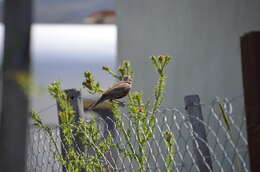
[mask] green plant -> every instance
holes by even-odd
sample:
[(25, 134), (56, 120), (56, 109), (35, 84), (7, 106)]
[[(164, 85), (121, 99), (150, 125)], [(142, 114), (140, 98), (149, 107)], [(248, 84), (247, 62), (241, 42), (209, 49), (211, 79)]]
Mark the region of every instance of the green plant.
[[(133, 161), (137, 162), (138, 166), (136, 170), (141, 172), (145, 171), (147, 163), (148, 155), (147, 151), (149, 142), (153, 137), (156, 121), (156, 115), (160, 115), (158, 111), (163, 101), (163, 94), (165, 89), (166, 73), (166, 68), (171, 59), (170, 56), (162, 55), (158, 56), (153, 56), (150, 58), (155, 70), (159, 77), (154, 89), (154, 99), (144, 101), (142, 92), (139, 91), (129, 92), (127, 100), (124, 104), (124, 108), (129, 111), (129, 117), (133, 123), (132, 128), (124, 124), (123, 112), (120, 109), (118, 104), (112, 104), (112, 110), (116, 119), (115, 123), (117, 128), (122, 135), (123, 142), (114, 144), (111, 135), (109, 134), (106, 139), (102, 140), (99, 139), (102, 133), (98, 128), (95, 120), (88, 120), (80, 119), (79, 122), (75, 121), (74, 112), (64, 91), (61, 87), (59, 82), (53, 82), (48, 87), (50, 93), (57, 101), (61, 109), (59, 114), (60, 126), (61, 131), (64, 136), (64, 144), (67, 152), (65, 156), (61, 154), (57, 148), (57, 143), (48, 127), (43, 123), (38, 114), (33, 113), (32, 117), (36, 125), (47, 132), (56, 148), (54, 152), (57, 160), (69, 171), (79, 171), (83, 170), (90, 171), (104, 171), (104, 154), (115, 146), (124, 157), (128, 157)], [(165, 131), (164, 134), (165, 145), (167, 148), (167, 152), (165, 164), (167, 171), (171, 171), (175, 155), (174, 141), (174, 137), (173, 133), (169, 131)], [(112, 71), (108, 66), (104, 66), (102, 69), (118, 80), (122, 80), (124, 75), (130, 75), (133, 77), (134, 73), (131, 65), (129, 61), (123, 61), (122, 65), (118, 67), (116, 72)], [(93, 76), (90, 72), (84, 72), (83, 88), (86, 88), (90, 94), (103, 93), (99, 82), (96, 82)], [(95, 153), (86, 155), (85, 152), (81, 152), (76, 149), (73, 141), (74, 137), (78, 137), (82, 140), (83, 145), (93, 149)], [(137, 141), (137, 146), (133, 144), (133, 140)], [(127, 144), (126, 148), (123, 148), (122, 143)]]
[[(121, 145), (116, 145), (119, 150), (124, 156), (136, 161), (140, 167), (136, 171), (145, 171), (148, 156), (147, 151), (148, 142), (152, 139), (155, 126), (156, 115), (159, 108), (163, 101), (163, 93), (165, 88), (166, 72), (166, 68), (171, 59), (170, 56), (161, 55), (159, 56), (153, 56), (150, 58), (152, 62), (155, 69), (159, 76), (159, 80), (154, 89), (154, 102), (148, 101), (144, 102), (142, 94), (139, 90), (129, 94), (126, 106), (130, 111), (130, 118), (133, 120), (134, 134), (132, 129), (123, 125), (122, 114), (117, 104), (113, 106), (113, 112), (117, 118), (116, 125), (121, 132), (123, 136), (124, 140), (127, 145), (128, 149), (124, 149)], [(117, 76), (117, 72), (113, 72), (109, 67), (106, 66), (102, 68), (109, 74), (120, 81), (124, 75), (133, 75), (133, 71), (129, 61), (123, 61), (122, 65), (117, 68), (118, 74)], [(86, 88), (90, 89), (89, 93), (96, 93), (99, 88), (99, 84), (95, 82), (90, 74), (85, 73), (86, 79), (83, 84)], [(132, 143), (132, 137), (136, 132), (135, 140), (138, 142), (137, 150)], [(169, 144), (167, 144), (168, 149), (172, 154), (172, 149)], [(170, 168), (169, 164), (170, 160), (166, 162), (166, 168)], [(171, 156), (171, 160), (173, 160), (173, 156)], [(149, 106), (152, 104), (152, 107)]]
[(173, 164), (174, 158), (175, 160), (176, 150), (174, 148), (175, 143), (175, 139), (174, 134), (170, 131), (164, 131), (163, 136), (165, 142), (167, 147), (167, 154), (165, 159), (166, 169), (167, 172), (171, 172), (172, 170)]
[[(54, 154), (57, 160), (70, 172), (76, 172), (84, 170), (87, 171), (93, 171), (97, 170), (104, 171), (103, 162), (104, 157), (104, 153), (110, 149), (113, 145), (111, 135), (107, 136), (106, 140), (98, 140), (101, 136), (102, 133), (99, 130), (94, 120), (88, 120), (80, 119), (78, 123), (75, 119), (74, 111), (72, 107), (69, 102), (67, 95), (61, 87), (59, 82), (53, 82), (48, 86), (49, 92), (57, 101), (59, 105), (61, 110), (59, 113), (59, 125), (61, 133), (63, 136), (63, 143), (66, 153), (67, 154), (63, 155), (58, 148), (57, 141), (53, 136), (50, 128), (45, 124), (41, 120), (39, 115), (35, 112), (32, 113), (32, 117), (34, 124), (42, 129), (47, 132), (52, 142), (55, 146)], [(82, 143), (86, 146), (93, 148), (96, 154), (91, 155), (87, 155), (83, 152), (79, 151), (75, 142), (76, 137), (80, 138)]]

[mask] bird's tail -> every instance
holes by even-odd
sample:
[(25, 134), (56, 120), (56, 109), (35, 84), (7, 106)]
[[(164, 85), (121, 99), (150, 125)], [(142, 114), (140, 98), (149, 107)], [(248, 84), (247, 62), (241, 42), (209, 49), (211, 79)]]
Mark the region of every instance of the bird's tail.
[(104, 99), (102, 96), (100, 99), (95, 102), (91, 104), (90, 105), (88, 108), (88, 110), (91, 110), (95, 108), (96, 106), (104, 101)]

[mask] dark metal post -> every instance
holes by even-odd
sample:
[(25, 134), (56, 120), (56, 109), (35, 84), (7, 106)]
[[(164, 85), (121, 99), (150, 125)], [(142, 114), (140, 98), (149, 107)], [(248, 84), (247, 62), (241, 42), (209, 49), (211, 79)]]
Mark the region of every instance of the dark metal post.
[(24, 87), (24, 85), (30, 84), (30, 38), (31, 14), (31, 0), (4, 0), (4, 20), (5, 28), (4, 51), (4, 56), (1, 74), (2, 78), (2, 92), (0, 122), (0, 172), (22, 172), (26, 171), (26, 155), (27, 127), (29, 112), (29, 102), (28, 87)]
[[(67, 94), (69, 101), (75, 112), (75, 121), (78, 122), (79, 122), (79, 118), (82, 117), (83, 113), (83, 102), (81, 96), (81, 92), (75, 89), (69, 89), (65, 90), (66, 95)], [(74, 142), (75, 150), (76, 150), (80, 153), (84, 153), (85, 150), (83, 145), (79, 137), (80, 136), (75, 135), (75, 144)], [(65, 160), (66, 158), (66, 146), (64, 143), (64, 138), (62, 130), (60, 129), (61, 145), (62, 143), (61, 147), (62, 155)], [(59, 124), (61, 123), (59, 114), (62, 110), (59, 105), (59, 102), (57, 102), (58, 108), (58, 114)], [(63, 167), (63, 172), (66, 172), (66, 170), (64, 166)]]
[(200, 170), (200, 172), (207, 172), (212, 171), (212, 163), (209, 149), (207, 145), (208, 142), (207, 139), (205, 127), (200, 121), (203, 121), (202, 113), (200, 103), (200, 99), (198, 95), (189, 95), (184, 98), (186, 110), (189, 116), (190, 123), (191, 123), (194, 135), (193, 141), (193, 145), (194, 151), (196, 158), (196, 163), (197, 163)]
[(260, 154), (260, 146), (259, 148), (260, 142), (260, 32), (252, 32), (245, 35), (241, 38), (241, 47), (242, 63), (243, 79), (244, 95), (245, 105), (247, 124), (248, 130), (247, 128), (248, 141), (250, 160), (251, 172), (258, 172), (260, 168), (260, 162), (259, 164)]

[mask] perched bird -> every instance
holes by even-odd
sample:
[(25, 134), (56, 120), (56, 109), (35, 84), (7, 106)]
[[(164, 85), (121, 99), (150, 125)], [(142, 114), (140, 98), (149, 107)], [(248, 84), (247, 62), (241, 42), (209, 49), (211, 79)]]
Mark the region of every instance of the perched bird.
[(94, 108), (99, 104), (107, 100), (113, 101), (113, 100), (122, 98), (128, 95), (129, 92), (132, 86), (132, 83), (133, 81), (131, 77), (132, 76), (126, 75), (123, 78), (123, 80), (116, 83), (110, 88), (104, 92), (100, 98), (87, 109), (90, 110)]

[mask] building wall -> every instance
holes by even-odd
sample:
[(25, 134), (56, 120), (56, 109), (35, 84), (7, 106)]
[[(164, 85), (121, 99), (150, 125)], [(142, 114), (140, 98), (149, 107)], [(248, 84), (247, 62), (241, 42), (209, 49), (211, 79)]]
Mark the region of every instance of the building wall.
[(210, 1), (206, 0), (135, 0), (118, 0), (117, 3), (118, 45), (118, 61), (128, 58), (133, 63), (135, 70), (135, 88), (144, 90), (146, 97), (152, 97), (152, 83), (156, 82), (156, 77), (152, 73), (151, 63), (147, 57), (154, 55), (158, 55), (162, 53), (175, 56), (168, 70), (168, 81), (166, 99), (166, 104), (172, 106), (183, 106), (183, 96), (190, 94), (199, 94), (203, 102), (208, 102), (216, 96), (223, 97), (231, 97), (238, 96), (243, 94), (242, 83), (240, 53), (240, 38), (244, 33), (255, 30), (260, 30), (260, 0), (214, 0)]

